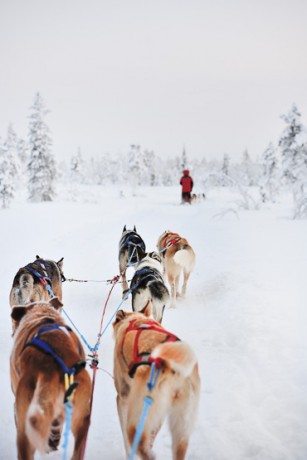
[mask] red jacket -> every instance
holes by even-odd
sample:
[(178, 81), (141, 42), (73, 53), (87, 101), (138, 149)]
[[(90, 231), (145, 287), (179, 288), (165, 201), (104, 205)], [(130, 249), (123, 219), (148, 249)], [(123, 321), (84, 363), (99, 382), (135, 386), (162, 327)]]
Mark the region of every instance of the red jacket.
[(184, 175), (181, 179), (180, 181), (180, 185), (182, 185), (182, 191), (183, 193), (187, 192), (191, 192), (193, 188), (193, 182), (192, 178), (188, 175)]

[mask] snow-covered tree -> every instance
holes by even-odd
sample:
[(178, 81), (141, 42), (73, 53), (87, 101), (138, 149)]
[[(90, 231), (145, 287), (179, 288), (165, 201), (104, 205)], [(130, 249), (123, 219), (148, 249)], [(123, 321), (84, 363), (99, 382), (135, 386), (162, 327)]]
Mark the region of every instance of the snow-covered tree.
[(221, 170), (223, 174), (222, 175), (222, 181), (221, 185), (224, 186), (229, 185), (227, 180), (227, 176), (229, 176), (230, 160), (230, 159), (229, 155), (225, 153), (223, 157), (223, 161)]
[(18, 155), (18, 139), (15, 131), (12, 124), (9, 124), (7, 132), (7, 136), (4, 142), (3, 146), (5, 153), (5, 155), (8, 160), (10, 164), (10, 174), (14, 181), (16, 186), (18, 181), (21, 175), (21, 163), (20, 159)]
[(17, 155), (21, 169), (21, 173), (22, 177), (21, 180), (23, 181), (25, 174), (27, 170), (27, 166), (29, 161), (29, 148), (27, 142), (23, 139), (18, 137), (17, 142)]
[(268, 146), (264, 152), (260, 161), (261, 162), (262, 172), (260, 180), (260, 191), (263, 202), (270, 201), (274, 202), (279, 188), (279, 183), (280, 177), (278, 165), (277, 153), (275, 147), (271, 141)]
[(28, 166), (29, 180), (28, 184), (29, 194), (29, 199), (32, 201), (52, 201), (55, 194), (55, 185), (56, 169), (54, 157), (51, 151), (51, 143), (50, 131), (44, 119), (49, 112), (46, 108), (43, 100), (38, 92), (35, 97), (34, 103), (31, 109), (29, 129), (30, 160)]
[(10, 204), (14, 197), (15, 193), (15, 181), (17, 169), (16, 169), (14, 161), (14, 157), (11, 151), (7, 147), (7, 145), (0, 143), (0, 198), (2, 207), (5, 208), (9, 207)]
[(145, 167), (147, 172), (147, 176), (146, 180), (148, 185), (153, 186), (157, 185), (159, 182), (159, 172), (157, 166), (158, 164), (156, 156), (154, 151), (146, 149), (143, 154), (144, 162)]
[(136, 145), (132, 144), (130, 148), (128, 155), (128, 179), (129, 183), (132, 187), (133, 191), (135, 191), (136, 186), (143, 185), (144, 181), (144, 172), (146, 176), (144, 161), (140, 145)]
[(80, 147), (79, 147), (76, 155), (71, 158), (70, 165), (70, 178), (73, 182), (80, 183), (84, 183), (86, 172), (86, 168), (85, 163), (83, 159)]
[(185, 147), (184, 145), (181, 158), (181, 168), (182, 170), (187, 169), (188, 165), (188, 159)]
[(241, 185), (250, 186), (255, 185), (254, 176), (254, 165), (252, 160), (247, 150), (247, 149), (243, 152), (243, 156), (242, 161), (240, 165), (240, 176), (239, 181), (243, 184)]
[(305, 164), (304, 145), (307, 139), (306, 135), (306, 131), (301, 122), (301, 114), (294, 103), (292, 107), (288, 113), (281, 116), (281, 117), (285, 122), (287, 126), (282, 133), (278, 143), (280, 151), (282, 162), (283, 177), (284, 177), (286, 183), (291, 185), (297, 181), (302, 172), (302, 167), (304, 170), (306, 166)]

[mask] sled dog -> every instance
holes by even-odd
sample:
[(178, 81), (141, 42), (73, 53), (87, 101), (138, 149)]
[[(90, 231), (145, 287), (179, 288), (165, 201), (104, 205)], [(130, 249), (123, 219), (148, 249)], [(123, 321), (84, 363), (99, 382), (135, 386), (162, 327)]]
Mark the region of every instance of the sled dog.
[[(129, 455), (144, 404), (144, 397), (148, 395), (152, 399), (152, 403), (147, 414), (137, 453), (144, 460), (153, 460), (155, 456), (152, 450), (152, 446), (164, 420), (168, 417), (172, 440), (173, 460), (184, 460), (188, 446), (189, 438), (195, 422), (199, 399), (200, 389), (200, 381), (197, 361), (194, 353), (188, 344), (179, 340), (175, 335), (167, 331), (157, 322), (151, 319), (151, 306), (149, 302), (142, 312), (126, 312), (120, 309), (113, 324), (115, 341), (114, 360), (114, 376), (117, 393), (117, 408), (127, 456)], [(150, 376), (152, 362), (156, 364), (157, 381), (153, 389), (149, 392), (147, 386)]]
[(135, 225), (133, 230), (127, 230), (125, 225), (123, 229), (121, 238), (119, 244), (119, 271), (121, 276), (122, 282), (122, 286), (123, 292), (128, 290), (128, 284), (126, 278), (126, 271), (129, 266), (133, 266), (138, 263), (142, 256), (146, 252), (146, 247), (144, 242), (140, 235), (138, 234)]
[(181, 296), (185, 298), (188, 280), (195, 264), (195, 254), (192, 248), (186, 239), (177, 234), (170, 231), (166, 231), (158, 238), (157, 248), (163, 258), (164, 272), (166, 275), (171, 288), (171, 306), (174, 307), (176, 303), (176, 297), (180, 297), (179, 290), (179, 284), (181, 272), (183, 272), (183, 283), (181, 292)]
[[(71, 426), (74, 437), (74, 450), (72, 459), (76, 460), (82, 458), (83, 443), (89, 424), (91, 385), (90, 377), (85, 368), (85, 354), (76, 335), (64, 322), (61, 315), (57, 310), (59, 303), (52, 299), (48, 302), (36, 302), (28, 305), (14, 306), (11, 315), (17, 325), (14, 335), (14, 343), (10, 358), (10, 369), (12, 390), (15, 396), (15, 417), (17, 433), (17, 448), (19, 460), (33, 460), (35, 452), (46, 453), (57, 449), (59, 444), (65, 416), (64, 401), (74, 389), (73, 400), (74, 409), (72, 413)], [(67, 389), (64, 384), (64, 373), (71, 375), (70, 385)]]
[[(10, 304), (12, 308), (15, 305), (25, 305), (32, 302), (39, 301), (46, 301), (53, 297), (57, 297), (61, 302), (62, 298), (62, 283), (65, 279), (63, 272), (63, 258), (57, 262), (50, 260), (45, 260), (36, 255), (36, 260), (19, 269), (14, 278), (10, 294)], [(13, 331), (15, 328), (15, 323), (13, 320)]]
[(151, 252), (144, 255), (144, 256), (138, 264), (136, 268), (136, 271), (131, 281), (130, 286), (132, 293), (132, 307), (133, 311), (139, 311), (143, 309), (150, 300), (152, 303), (152, 311), (154, 319), (160, 323), (162, 320), (163, 314), (165, 307), (169, 300), (169, 293), (162, 276), (163, 267), (162, 263), (162, 259), (157, 252)]

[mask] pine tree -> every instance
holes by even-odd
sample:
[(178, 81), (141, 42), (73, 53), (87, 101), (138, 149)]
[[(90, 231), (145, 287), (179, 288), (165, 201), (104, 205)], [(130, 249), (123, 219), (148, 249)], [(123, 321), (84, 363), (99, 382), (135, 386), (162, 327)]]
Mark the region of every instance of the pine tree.
[(253, 174), (253, 163), (247, 150), (246, 148), (243, 153), (243, 157), (241, 165), (241, 179), (242, 185), (250, 186), (254, 185)]
[(301, 115), (294, 103), (292, 107), (288, 113), (281, 116), (287, 125), (282, 133), (278, 143), (280, 150), (282, 161), (283, 176), (287, 184), (292, 184), (296, 182), (300, 175), (302, 166), (304, 165), (304, 159), (303, 146), (306, 140), (304, 137), (304, 128), (300, 119)]
[(136, 145), (132, 144), (130, 150), (128, 153), (128, 180), (134, 192), (136, 187), (137, 186), (142, 185), (142, 175), (144, 171), (144, 161), (140, 147), (140, 145)]
[(279, 178), (278, 161), (275, 148), (272, 142), (271, 142), (263, 153), (261, 160), (262, 172), (260, 182), (260, 188), (262, 200), (263, 202), (270, 201), (275, 201), (276, 194), (278, 190), (279, 186)]
[(31, 107), (32, 112), (30, 116), (30, 131), (29, 135), (30, 149), (30, 160), (28, 165), (29, 179), (28, 185), (29, 193), (29, 199), (36, 202), (43, 201), (52, 201), (55, 194), (54, 185), (56, 174), (56, 170), (54, 157), (51, 151), (51, 143), (50, 132), (48, 127), (44, 120), (44, 118), (49, 111), (45, 107), (43, 100), (39, 93), (37, 93), (32, 108)]
[(186, 150), (184, 145), (181, 158), (181, 168), (182, 170), (187, 169), (188, 165), (188, 160)]
[(5, 139), (4, 146), (5, 154), (10, 164), (10, 174), (13, 179), (14, 177), (14, 182), (16, 185), (21, 173), (21, 162), (18, 156), (18, 139), (15, 131), (11, 122), (8, 127), (6, 141)]
[(222, 178), (221, 185), (224, 186), (228, 185), (228, 180), (230, 163), (230, 158), (228, 154), (224, 154), (223, 158), (223, 162), (222, 166), (221, 171), (223, 174)]
[(84, 183), (84, 179), (85, 167), (84, 160), (83, 160), (80, 147), (79, 147), (76, 155), (71, 158), (70, 165), (70, 178), (73, 182), (80, 183)]
[(29, 161), (29, 149), (27, 144), (25, 140), (21, 138), (17, 138), (17, 155), (19, 163), (21, 167), (21, 180), (23, 183), (25, 175), (25, 174), (27, 170), (27, 166)]
[(14, 184), (17, 170), (14, 161), (14, 157), (11, 152), (5, 144), (0, 143), (0, 198), (2, 203), (2, 207), (5, 208), (9, 207), (10, 204), (14, 197), (15, 191), (15, 186)]

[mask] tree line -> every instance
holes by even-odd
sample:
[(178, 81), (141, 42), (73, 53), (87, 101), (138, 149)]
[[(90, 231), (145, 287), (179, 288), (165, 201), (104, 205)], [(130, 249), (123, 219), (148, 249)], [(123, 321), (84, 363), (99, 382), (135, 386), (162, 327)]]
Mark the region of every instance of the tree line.
[[(185, 149), (178, 155), (171, 158), (162, 158), (152, 150), (142, 149), (140, 145), (134, 144), (129, 147), (125, 156), (107, 153), (90, 158), (84, 158), (80, 149), (67, 161), (56, 162), (52, 149), (52, 140), (50, 130), (46, 122), (48, 111), (40, 94), (36, 93), (30, 112), (28, 141), (19, 138), (10, 123), (5, 140), (0, 142), (0, 199), (2, 207), (9, 207), (18, 189), (26, 188), (29, 200), (33, 202), (52, 201), (56, 195), (56, 179), (65, 182), (88, 185), (130, 185), (134, 190), (141, 186), (168, 186), (177, 185), (183, 169), (190, 169), (199, 193), (205, 192), (211, 187), (237, 187), (243, 199), (242, 204), (244, 208), (256, 207), (265, 202), (276, 202), (281, 191), (286, 189), (291, 191), (294, 205), (293, 218), (307, 218), (307, 132), (301, 120), (301, 114), (295, 104), (281, 117), (286, 124), (277, 142), (269, 142), (264, 152), (254, 161), (245, 149), (240, 160), (235, 162), (226, 152), (221, 159), (208, 161), (205, 157), (198, 159), (189, 158)], [(258, 200), (252, 197), (249, 191), (251, 186), (258, 190)]]

